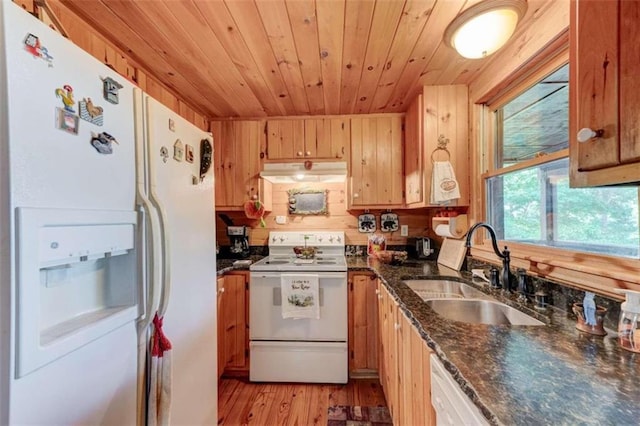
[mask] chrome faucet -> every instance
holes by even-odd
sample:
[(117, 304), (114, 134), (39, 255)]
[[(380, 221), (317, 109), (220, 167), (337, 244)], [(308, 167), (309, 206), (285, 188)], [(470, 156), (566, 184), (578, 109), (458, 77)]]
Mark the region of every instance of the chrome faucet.
[(480, 222), (473, 225), (468, 231), (466, 239), (466, 247), (471, 248), (471, 240), (472, 236), (476, 230), (481, 227), (486, 229), (490, 235), (494, 251), (497, 256), (502, 259), (502, 268), (500, 276), (500, 282), (502, 287), (510, 291), (514, 290), (510, 283), (510, 252), (506, 245), (501, 253), (497, 244), (497, 239), (495, 231), (488, 223)]

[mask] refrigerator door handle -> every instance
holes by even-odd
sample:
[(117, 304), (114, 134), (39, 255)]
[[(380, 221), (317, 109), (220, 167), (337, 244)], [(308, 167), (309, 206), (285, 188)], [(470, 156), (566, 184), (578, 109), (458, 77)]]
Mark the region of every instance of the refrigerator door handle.
[[(159, 234), (162, 269), (161, 279), (159, 291), (161, 293), (160, 298), (160, 305), (158, 311), (158, 317), (163, 318), (169, 303), (171, 285), (170, 256), (170, 247), (167, 229), (168, 224), (166, 212), (160, 202), (156, 191), (157, 187), (156, 176), (157, 178), (157, 162), (158, 156), (153, 147), (154, 136), (152, 128), (152, 120), (148, 119), (146, 121), (147, 146), (146, 148), (149, 167), (149, 188), (150, 200), (158, 215), (160, 234)], [(146, 108), (147, 118), (152, 115), (152, 108), (148, 98), (146, 98)]]

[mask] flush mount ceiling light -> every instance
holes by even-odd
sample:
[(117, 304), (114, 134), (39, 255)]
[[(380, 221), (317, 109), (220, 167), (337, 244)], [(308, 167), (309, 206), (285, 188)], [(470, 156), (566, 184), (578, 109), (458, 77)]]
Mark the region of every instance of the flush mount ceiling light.
[(444, 34), (444, 39), (447, 44), (457, 50), (460, 55), (466, 58), (473, 59), (482, 58), (492, 54), (500, 48), (507, 42), (514, 32), (519, 20), (523, 17), (527, 9), (527, 0), (485, 0), (467, 9), (455, 18), (449, 25)]

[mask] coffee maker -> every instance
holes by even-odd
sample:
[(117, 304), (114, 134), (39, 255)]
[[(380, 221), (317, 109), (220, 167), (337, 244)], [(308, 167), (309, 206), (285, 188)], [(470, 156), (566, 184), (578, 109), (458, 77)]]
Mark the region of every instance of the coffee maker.
[(244, 226), (227, 226), (227, 234), (229, 238), (230, 242), (230, 253), (232, 257), (237, 258), (246, 258), (250, 255), (249, 246), (248, 227)]

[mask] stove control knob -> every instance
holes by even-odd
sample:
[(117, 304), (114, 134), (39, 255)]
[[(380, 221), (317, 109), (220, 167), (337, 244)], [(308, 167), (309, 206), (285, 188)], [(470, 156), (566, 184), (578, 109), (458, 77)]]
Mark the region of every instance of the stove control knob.
[(337, 238), (337, 242), (340, 243), (341, 242), (341, 238), (339, 235)]
[(319, 242), (322, 242), (323, 241), (323, 237), (322, 236), (318, 236), (318, 238), (317, 238)]
[(330, 236), (329, 238), (329, 242), (331, 242), (332, 243), (334, 239), (333, 236)]
[(274, 237), (276, 236), (272, 237), (272, 242), (274, 242), (275, 244), (276, 240), (276, 237)]
[(281, 236), (280, 238), (279, 236), (279, 241), (282, 242), (286, 241), (285, 240), (285, 238)]

